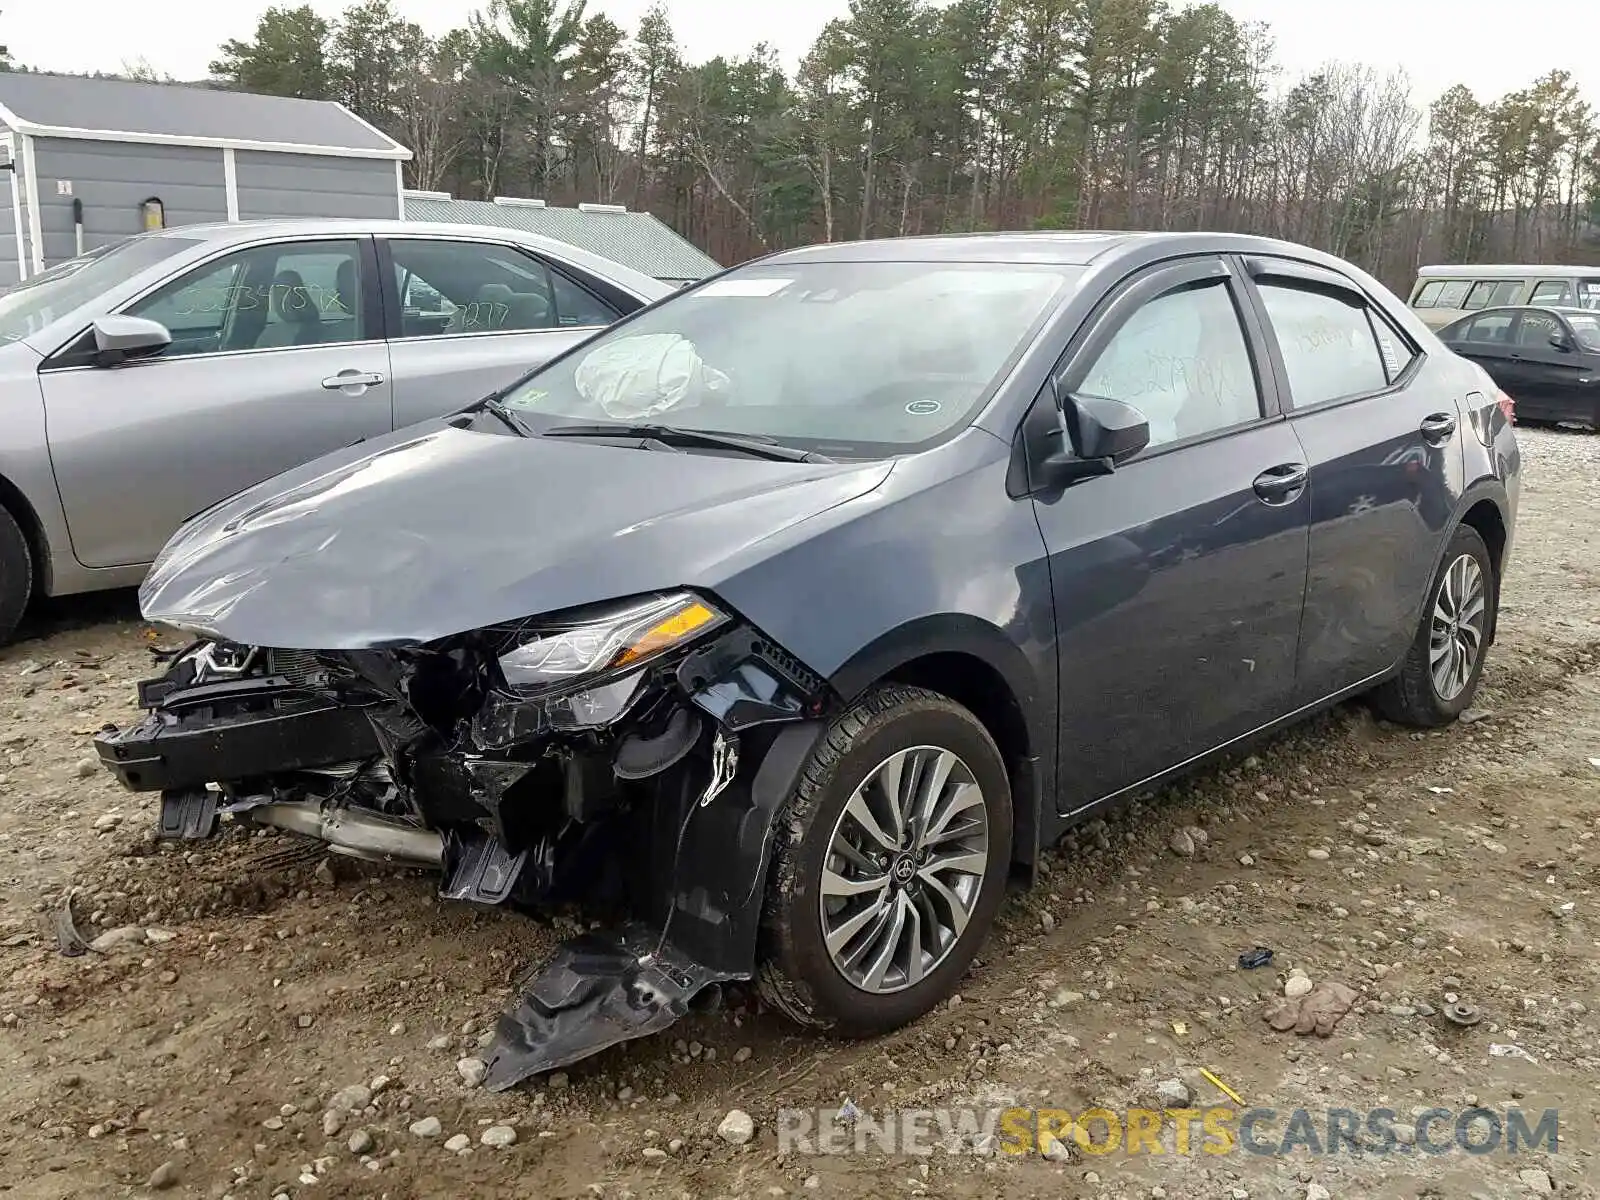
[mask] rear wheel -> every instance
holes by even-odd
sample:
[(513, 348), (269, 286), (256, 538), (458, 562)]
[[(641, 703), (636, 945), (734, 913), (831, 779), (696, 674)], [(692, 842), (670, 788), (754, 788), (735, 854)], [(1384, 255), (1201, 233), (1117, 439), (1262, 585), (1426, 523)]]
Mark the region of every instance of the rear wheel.
[(758, 979), (763, 997), (800, 1024), (849, 1036), (870, 1036), (913, 1021), (948, 996), (971, 964), (1003, 900), (1011, 849), (1012, 815), (1009, 783), (1002, 756), (984, 727), (971, 713), (943, 696), (918, 688), (894, 686), (874, 690), (834, 722), (815, 750), (785, 811), (780, 816), (764, 916), (765, 955)]
[(1453, 535), (1423, 611), (1419, 630), (1399, 675), (1374, 692), (1374, 703), (1381, 715), (1398, 723), (1427, 728), (1449, 725), (1470, 705), (1479, 685), (1498, 604), (1498, 582), (1491, 557), (1479, 533), (1469, 526), (1460, 526)]
[(8, 510), (0, 506), (0, 645), (9, 642), (26, 609), (32, 593), (34, 571), (30, 550), (26, 539), (16, 520)]

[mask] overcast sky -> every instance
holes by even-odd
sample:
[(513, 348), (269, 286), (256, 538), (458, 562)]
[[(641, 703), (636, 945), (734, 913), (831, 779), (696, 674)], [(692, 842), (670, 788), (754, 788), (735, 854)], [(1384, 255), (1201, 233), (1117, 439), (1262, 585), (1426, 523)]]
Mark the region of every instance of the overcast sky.
[[(1403, 67), (1411, 78), (1417, 100), (1426, 102), (1455, 82), (1467, 82), (1481, 98), (1495, 98), (1556, 67), (1571, 70), (1590, 101), (1600, 107), (1600, 0), (1546, 0), (1534, 7), (1497, 0), (1221, 0), (1240, 19), (1269, 22), (1278, 43), (1278, 60), (1292, 77), (1330, 60), (1367, 63), (1385, 72)], [(249, 37), (267, 0), (157, 0), (153, 3), (98, 0), (78, 9), (55, 0), (0, 0), (0, 36), (15, 60), (34, 68), (65, 71), (114, 70), (139, 59), (182, 80), (203, 77), (222, 40)], [(826, 20), (845, 13), (849, 0), (666, 0), (679, 40), (692, 59), (741, 54), (761, 39), (772, 43), (791, 65), (804, 53)], [(434, 35), (462, 24), (485, 0), (395, 0), (397, 9)], [(589, 12), (605, 12), (625, 28), (633, 29), (651, 0), (589, 0)], [(313, 6), (331, 18), (345, 7), (344, 0), (313, 0)]]

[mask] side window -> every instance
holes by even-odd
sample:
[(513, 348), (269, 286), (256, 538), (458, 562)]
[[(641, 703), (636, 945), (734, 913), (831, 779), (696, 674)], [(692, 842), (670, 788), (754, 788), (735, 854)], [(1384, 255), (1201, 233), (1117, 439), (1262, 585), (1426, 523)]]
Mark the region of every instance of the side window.
[(1564, 306), (1571, 303), (1570, 289), (1566, 281), (1556, 280), (1546, 280), (1537, 284), (1528, 303), (1534, 305)]
[(1494, 343), (1503, 344), (1508, 342), (1512, 320), (1512, 314), (1501, 312), (1490, 312), (1475, 318), (1463, 325), (1459, 340), (1481, 343)]
[(1351, 302), (1325, 291), (1263, 281), (1259, 290), (1279, 343), (1295, 407), (1303, 408), (1331, 400), (1362, 395), (1382, 390), (1390, 381), (1388, 369), (1369, 318), (1367, 306), (1352, 295)]
[(1552, 347), (1550, 338), (1566, 333), (1561, 323), (1553, 314), (1528, 311), (1522, 313), (1516, 337), (1518, 347), (1549, 351)]
[(1434, 280), (1426, 283), (1419, 289), (1411, 305), (1414, 309), (1434, 308), (1441, 293), (1446, 285), (1444, 281)]
[(221, 350), (222, 331), (232, 308), (235, 281), (242, 264), (236, 255), (217, 262), (204, 266), (132, 306), (127, 314), (159, 322), (172, 334), (173, 343), (163, 354), (167, 357), (179, 354)]
[(198, 353), (290, 348), (360, 340), (368, 336), (361, 297), (362, 258), (358, 240), (274, 244), (252, 247), (199, 267), (125, 309), (127, 314), (156, 320), (167, 326), (174, 338), (163, 359)]
[(1495, 281), (1480, 281), (1473, 284), (1462, 306), (1466, 310), (1477, 310), (1489, 306), (1496, 285)]
[(390, 245), (402, 307), (400, 338), (552, 329), (558, 327), (557, 297), (549, 270), (541, 262), (510, 247), (468, 242), (396, 239)]
[(1181, 288), (1158, 297), (1136, 311), (1101, 352), (1078, 390), (1086, 394), (1122, 401), (1139, 409), (1149, 421), (1151, 447), (1224, 429), (1261, 418), (1258, 389), (1250, 354), (1230, 291), (1224, 282), (1209, 281), (1201, 286)]
[(1464, 307), (1463, 303), (1471, 286), (1470, 281), (1460, 280), (1446, 281), (1437, 297), (1435, 307), (1449, 309), (1458, 309)]
[(567, 278), (556, 269), (550, 272), (558, 322), (562, 326), (604, 326), (616, 321), (621, 315), (575, 282)]
[(1492, 289), (1487, 307), (1500, 307), (1518, 304), (1522, 291), (1526, 285), (1525, 280), (1504, 280), (1496, 283)]

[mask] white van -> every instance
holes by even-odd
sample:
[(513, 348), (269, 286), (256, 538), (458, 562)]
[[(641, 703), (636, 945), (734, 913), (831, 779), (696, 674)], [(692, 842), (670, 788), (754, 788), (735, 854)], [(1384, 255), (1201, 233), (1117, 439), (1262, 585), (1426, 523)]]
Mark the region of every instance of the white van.
[(1408, 304), (1429, 327), (1437, 330), (1468, 313), (1486, 308), (1523, 305), (1600, 309), (1600, 266), (1592, 267), (1537, 265), (1467, 265), (1463, 266), (1422, 266)]

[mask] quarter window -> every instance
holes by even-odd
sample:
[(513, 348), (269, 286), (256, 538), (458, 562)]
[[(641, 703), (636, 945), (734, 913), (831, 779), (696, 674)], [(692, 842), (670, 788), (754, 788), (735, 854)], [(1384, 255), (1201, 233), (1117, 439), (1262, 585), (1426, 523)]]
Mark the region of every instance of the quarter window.
[(450, 241), (396, 240), (390, 243), (402, 311), (400, 336), (406, 338), (540, 330), (611, 323), (618, 316), (589, 293), (536, 258), (508, 246)]
[(1149, 422), (1152, 447), (1241, 425), (1261, 417), (1259, 394), (1250, 354), (1228, 286), (1219, 280), (1166, 293), (1141, 307), (1121, 327), (1097, 359), (1078, 390), (1089, 395), (1122, 401), (1138, 409)]
[(368, 336), (361, 299), (362, 262), (359, 242), (352, 240), (254, 246), (201, 266), (130, 306), (125, 312), (166, 325), (174, 340), (161, 357), (165, 358), (201, 353), (301, 347), (362, 340)]
[(1410, 358), (1409, 350), (1387, 326), (1383, 327), (1391, 340), (1390, 353), (1382, 352), (1365, 304), (1351, 293), (1349, 301), (1330, 292), (1264, 282), (1259, 290), (1279, 343), (1295, 407), (1303, 408), (1328, 401), (1382, 391)]

